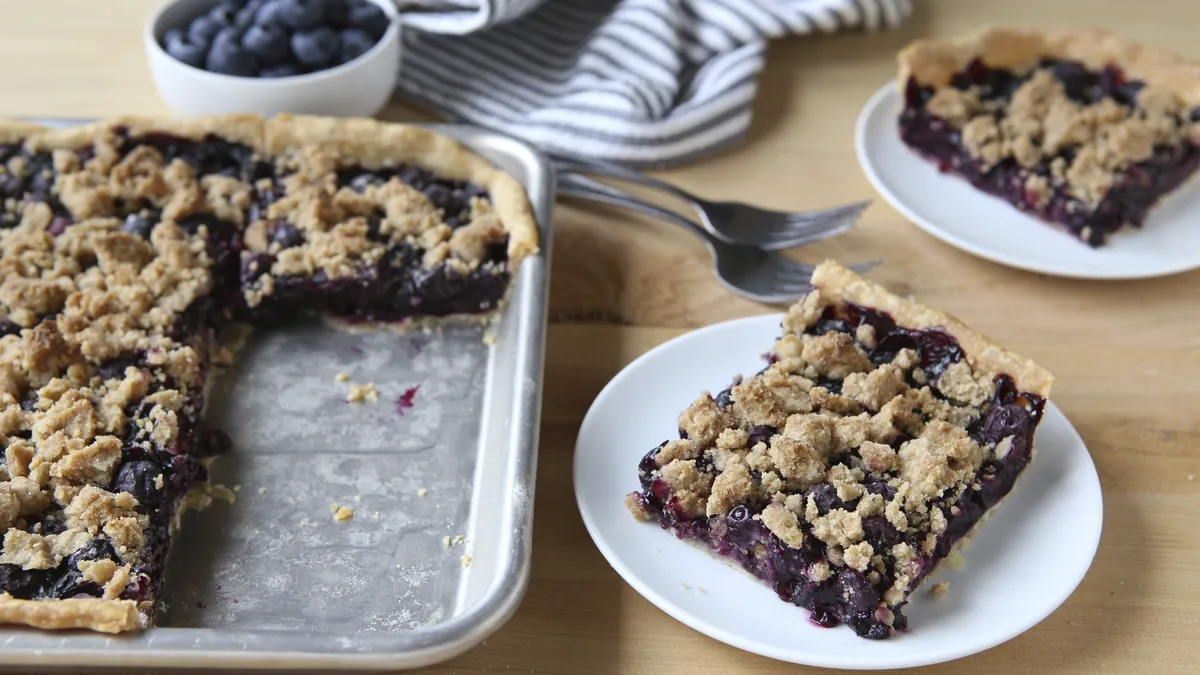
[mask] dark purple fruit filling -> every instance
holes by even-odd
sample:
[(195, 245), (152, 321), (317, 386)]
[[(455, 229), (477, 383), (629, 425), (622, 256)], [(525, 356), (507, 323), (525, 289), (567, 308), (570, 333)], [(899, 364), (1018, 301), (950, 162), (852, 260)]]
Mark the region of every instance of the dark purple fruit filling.
[(210, 134), (200, 140), (186, 139), (169, 134), (156, 132), (134, 137), (128, 136), (128, 130), (118, 128), (117, 133), (124, 137), (120, 150), (122, 157), (143, 144), (156, 149), (167, 164), (178, 158), (187, 163), (199, 176), (212, 175), (222, 175), (252, 182), (270, 175), (270, 165), (255, 158), (253, 150), (247, 146)]
[[(680, 509), (672, 489), (661, 479), (652, 475), (656, 468), (655, 457), (665, 443), (646, 454), (637, 467), (642, 490), (633, 499), (665, 529), (670, 529), (680, 538), (696, 541), (734, 562), (775, 589), (780, 598), (811, 611), (810, 621), (825, 628), (845, 623), (861, 637), (881, 640), (908, 626), (901, 605), (890, 610), (880, 604), (884, 593), (893, 582), (898, 563), (889, 553), (895, 544), (906, 543), (917, 552), (928, 532), (901, 533), (882, 515), (862, 519), (864, 538), (884, 559), (888, 572), (874, 585), (861, 572), (829, 563), (825, 546), (816, 536), (805, 536), (802, 549), (789, 548), (754, 517), (764, 504), (736, 505), (728, 514), (693, 518)], [(915, 588), (969, 531), (975, 527), (986, 511), (1010, 492), (1017, 477), (1031, 459), (1033, 435), (1046, 402), (1039, 396), (1018, 391), (1011, 377), (999, 375), (994, 398), (983, 406), (984, 414), (966, 430), (978, 444), (995, 444), (1008, 437), (1012, 445), (1002, 458), (986, 460), (979, 470), (975, 488), (966, 489), (958, 500), (946, 508), (947, 527), (938, 537), (932, 555), (913, 557), (906, 572), (913, 576), (909, 589)], [(888, 313), (848, 303), (829, 309), (808, 331), (817, 335), (832, 330), (854, 335), (859, 325), (870, 324), (876, 330), (876, 348), (865, 350), (875, 364), (890, 362), (900, 349), (915, 349), (932, 382), (948, 365), (965, 357), (960, 345), (950, 333), (937, 328), (918, 330), (899, 327)], [(805, 502), (811, 497), (822, 516), (839, 507), (853, 511), (859, 500), (843, 501), (832, 484), (818, 483), (804, 492)], [(868, 477), (862, 483), (865, 490), (892, 501), (897, 490), (882, 479)], [(811, 571), (814, 564), (827, 565), (830, 575), (819, 582)], [(751, 430), (765, 442), (775, 430), (765, 427)], [(728, 389), (713, 400), (722, 408), (730, 406)], [(908, 439), (901, 437), (891, 444), (894, 449)], [(761, 480), (757, 472), (751, 472), (753, 480)], [(801, 522), (806, 534), (811, 525)], [(847, 458), (832, 458), (831, 464)]]
[(469, 182), (448, 180), (436, 176), (428, 171), (408, 165), (397, 166), (374, 169), (366, 169), (362, 167), (349, 167), (338, 170), (338, 183), (342, 186), (347, 186), (360, 193), (373, 185), (381, 185), (396, 177), (406, 184), (422, 192), (435, 206), (443, 211), (445, 223), (453, 229), (469, 223), (471, 199), (475, 197), (488, 198), (487, 191)]
[[(1027, 190), (1026, 179), (1032, 174), (1050, 177), (1049, 161), (1032, 170), (1021, 167), (1013, 158), (1007, 158), (987, 169), (965, 148), (958, 130), (926, 109), (925, 105), (934, 91), (910, 79), (905, 88), (906, 104), (899, 121), (901, 137), (908, 145), (937, 164), (940, 171), (953, 173), (964, 178), (979, 190), (1004, 199), (1019, 209), (1048, 222), (1061, 226), (1091, 246), (1102, 245), (1110, 234), (1127, 225), (1141, 227), (1149, 211), (1162, 196), (1177, 188), (1200, 167), (1200, 148), (1188, 142), (1155, 147), (1153, 156), (1124, 170), (1101, 202), (1093, 207), (1073, 197), (1064, 190), (1053, 187), (1047, 201)], [(1083, 64), (1070, 61), (1043, 61), (1040, 66), (1048, 69), (1061, 81), (1068, 96), (1075, 101), (1087, 105), (1109, 97), (1125, 107), (1133, 107), (1144, 82), (1128, 80), (1118, 67), (1109, 66), (1100, 71), (1089, 71)], [(984, 101), (1007, 101), (1030, 76), (988, 67), (976, 60), (952, 79), (955, 88), (979, 87)], [(1074, 157), (1068, 148), (1062, 156), (1069, 161)], [(1192, 111), (1192, 119), (1200, 117), (1199, 108)]]

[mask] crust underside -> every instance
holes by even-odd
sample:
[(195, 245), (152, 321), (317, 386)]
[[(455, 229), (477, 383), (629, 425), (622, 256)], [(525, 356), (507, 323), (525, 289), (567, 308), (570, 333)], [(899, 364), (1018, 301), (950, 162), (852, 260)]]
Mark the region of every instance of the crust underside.
[[(281, 115), (266, 122), (259, 116), (241, 114), (172, 119), (121, 117), (64, 129), (50, 129), (28, 122), (0, 119), (0, 143), (23, 143), (34, 151), (80, 148), (112, 135), (119, 126), (136, 135), (158, 132), (198, 140), (212, 134), (244, 144), (264, 156), (314, 146), (346, 162), (371, 167), (400, 163), (412, 164), (447, 179), (469, 181), (489, 191), (495, 210), (509, 236), (508, 253), (513, 280), (523, 258), (538, 251), (537, 226), (525, 191), (518, 181), (447, 136), (419, 127), (361, 119), (343, 119)], [(91, 598), (42, 600), (22, 600), (0, 593), (0, 624), (24, 625), (46, 630), (89, 629), (110, 634), (141, 629), (141, 618), (134, 601)]]
[(456, 140), (425, 128), (364, 118), (339, 118), (283, 114), (267, 120), (255, 115), (232, 114), (181, 118), (154, 118), (127, 116), (64, 129), (47, 129), (22, 121), (0, 120), (0, 144), (23, 141), (30, 149), (43, 151), (84, 147), (113, 134), (116, 128), (126, 128), (133, 136), (157, 132), (198, 140), (212, 134), (243, 144), (266, 156), (307, 148), (317, 148), (344, 163), (375, 167), (400, 163), (411, 164), (447, 179), (468, 181), (488, 191), (495, 211), (508, 235), (508, 257), (514, 277), (523, 258), (538, 252), (538, 230), (527, 195), (519, 181), (469, 150)]
[(901, 87), (911, 77), (922, 85), (939, 87), (948, 85), (955, 74), (965, 69), (972, 60), (981, 59), (988, 67), (1020, 70), (1031, 67), (1044, 57), (1077, 61), (1096, 71), (1112, 63), (1120, 66), (1130, 78), (1171, 89), (1190, 106), (1200, 105), (1200, 65), (1169, 51), (1136, 44), (1101, 29), (1042, 30), (986, 27), (968, 35), (956, 38), (915, 41), (898, 54)]
[(1019, 390), (1047, 397), (1054, 379), (1048, 371), (1031, 360), (1000, 347), (986, 336), (971, 329), (958, 319), (944, 312), (927, 307), (898, 296), (833, 261), (826, 261), (817, 267), (812, 277), (812, 282), (826, 299), (836, 302), (847, 301), (887, 312), (901, 326), (915, 329), (942, 328), (954, 336), (964, 351), (969, 364), (978, 372), (1007, 375), (1013, 378)]

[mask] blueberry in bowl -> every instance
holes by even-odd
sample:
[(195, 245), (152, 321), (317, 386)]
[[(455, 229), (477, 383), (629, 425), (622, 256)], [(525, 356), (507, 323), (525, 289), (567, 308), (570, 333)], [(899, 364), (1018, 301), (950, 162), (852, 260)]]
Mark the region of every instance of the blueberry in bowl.
[(245, 112), (263, 114), (296, 113), (344, 116), (371, 116), (387, 103), (398, 75), (401, 48), (394, 4), (384, 0), (174, 0), (155, 13), (147, 24), (144, 40), (149, 66), (162, 98), (178, 113), (188, 115)]

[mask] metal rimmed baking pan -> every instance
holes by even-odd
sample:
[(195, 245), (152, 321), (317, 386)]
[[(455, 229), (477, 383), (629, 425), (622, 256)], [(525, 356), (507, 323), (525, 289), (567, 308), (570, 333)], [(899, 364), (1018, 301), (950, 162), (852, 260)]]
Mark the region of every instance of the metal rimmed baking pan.
[[(212, 481), (233, 489), (236, 500), (187, 515), (173, 542), (159, 627), (120, 637), (0, 627), (0, 667), (33, 666), (76, 670), (80, 667), (377, 670), (418, 667), (449, 659), (478, 644), (513, 614), (527, 585), (530, 564), (533, 497), (540, 410), (554, 179), (550, 163), (530, 145), (491, 132), (462, 126), (436, 126), (518, 178), (527, 188), (540, 229), (541, 253), (523, 260), (509, 303), (492, 325), (460, 325), (433, 332), (344, 331), (316, 321), (253, 334), (238, 353), (236, 366), (216, 381), (204, 419), (234, 437), (234, 448), (213, 466)], [(378, 403), (347, 404), (349, 386), (370, 383), (377, 387)], [(330, 511), (333, 504), (350, 508), (354, 517), (338, 522)]]

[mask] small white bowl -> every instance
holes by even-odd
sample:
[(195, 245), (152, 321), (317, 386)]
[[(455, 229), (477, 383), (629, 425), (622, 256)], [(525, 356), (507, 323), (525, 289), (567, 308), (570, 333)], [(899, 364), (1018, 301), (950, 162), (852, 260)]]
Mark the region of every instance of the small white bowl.
[(144, 33), (144, 45), (150, 70), (161, 97), (179, 115), (218, 114), (240, 112), (267, 116), (283, 113), (365, 117), (372, 116), (388, 103), (397, 80), (401, 57), (400, 27), (396, 19), (396, 7), (390, 0), (370, 0), (379, 6), (392, 21), (382, 39), (365, 54), (350, 62), (327, 70), (285, 78), (256, 78), (232, 76), (210, 72), (190, 66), (171, 57), (161, 45), (162, 36), (170, 29), (183, 27), (187, 22), (218, 4), (221, 0), (171, 0), (150, 15)]

